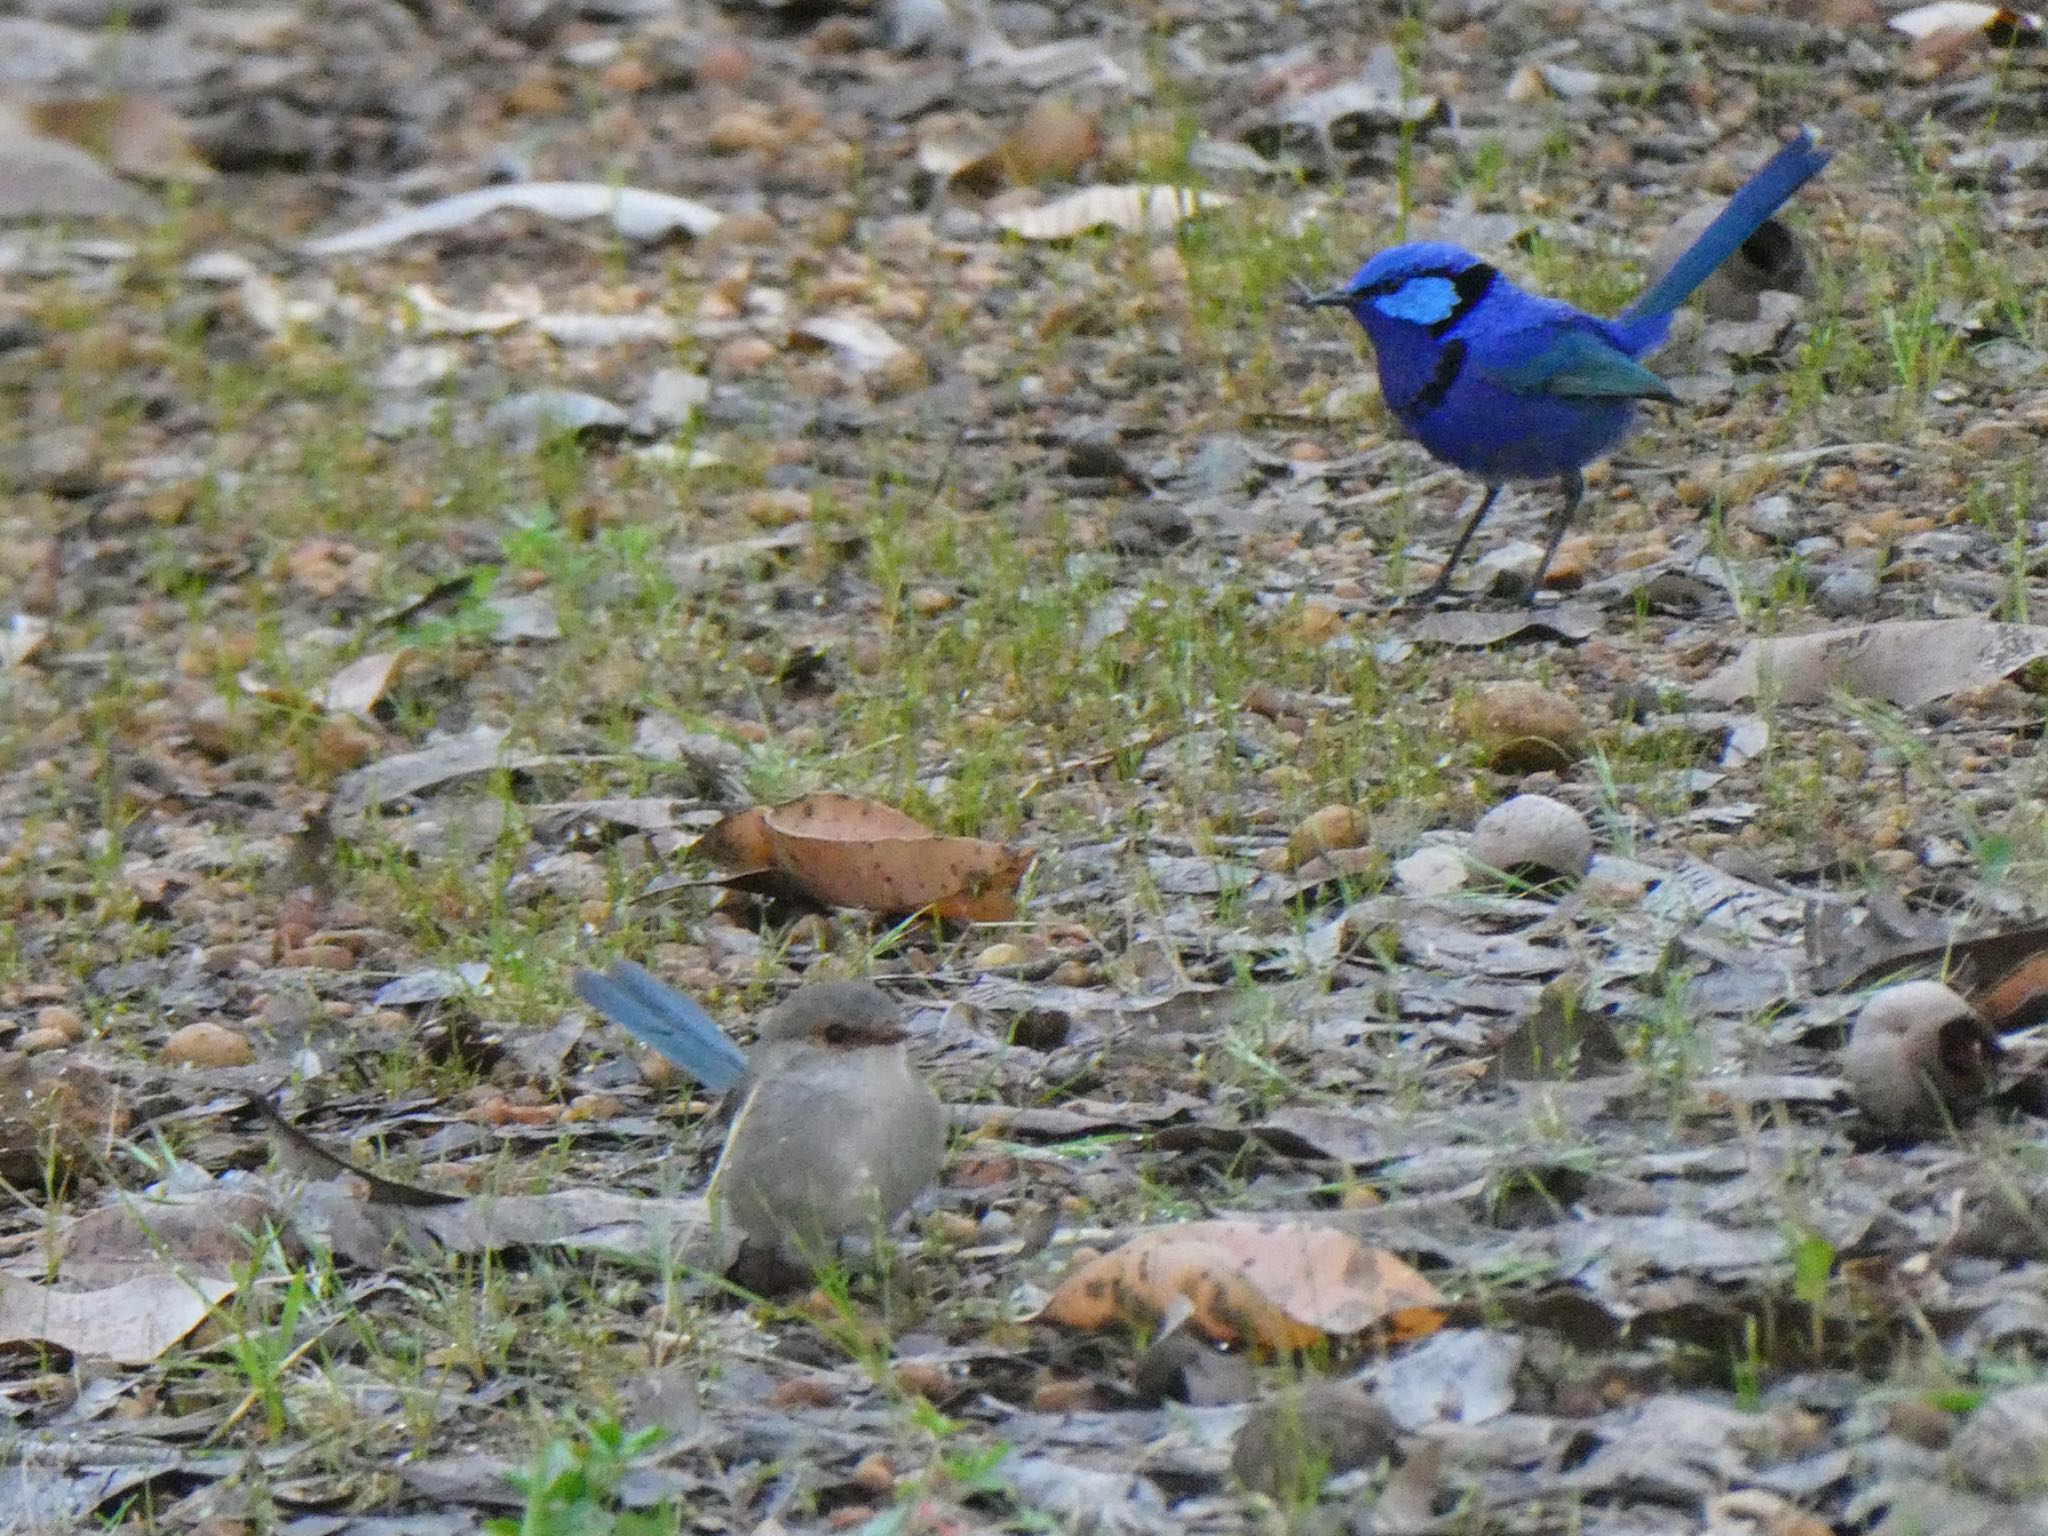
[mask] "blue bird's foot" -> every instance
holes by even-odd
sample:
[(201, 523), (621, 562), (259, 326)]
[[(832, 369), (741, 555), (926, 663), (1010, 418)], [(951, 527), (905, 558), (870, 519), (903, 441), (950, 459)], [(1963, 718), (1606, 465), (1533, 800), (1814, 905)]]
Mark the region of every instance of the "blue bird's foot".
[[(1584, 481), (1578, 471), (1572, 471), (1562, 480), (1563, 499), (1548, 521), (1545, 548), (1529, 581), (1507, 595), (1524, 604), (1532, 604), (1544, 590), (1544, 579), (1584, 494)], [(1436, 606), (1449, 592), (1451, 579), (1469, 543), (1498, 497), (1501, 487), (1490, 484), (1459, 535), (1437, 576), (1419, 591), (1398, 597), (1392, 605), (1393, 611)]]
[(1460, 533), (1436, 577), (1421, 591), (1396, 599), (1395, 609), (1432, 606), (1449, 591), (1451, 579), (1466, 548), (1496, 500), (1502, 487), (1496, 483), (1488, 485), (1476, 508)]

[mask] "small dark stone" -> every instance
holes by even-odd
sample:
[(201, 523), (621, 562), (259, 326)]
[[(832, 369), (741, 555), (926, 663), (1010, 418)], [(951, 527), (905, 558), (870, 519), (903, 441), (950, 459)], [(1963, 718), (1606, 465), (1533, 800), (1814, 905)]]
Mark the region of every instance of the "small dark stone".
[(0, 314), (0, 353), (11, 352), (39, 344), (43, 338), (42, 330), (31, 317), (24, 313)]
[(24, 489), (43, 491), (60, 497), (78, 498), (90, 495), (103, 484), (97, 457), (97, 438), (84, 428), (62, 427), (31, 432), (16, 462), (18, 481)]
[(1134, 1370), (1133, 1385), (1137, 1397), (1149, 1403), (1179, 1402), (1195, 1406), (1214, 1406), (1245, 1401), (1255, 1393), (1256, 1385), (1250, 1364), (1242, 1354), (1228, 1354), (1213, 1348), (1183, 1328), (1164, 1335), (1141, 1355)]
[(1284, 1390), (1254, 1406), (1238, 1434), (1231, 1457), (1232, 1471), (1246, 1487), (1287, 1503), (1311, 1500), (1329, 1478), (1399, 1456), (1398, 1429), (1385, 1409), (1361, 1388), (1349, 1382), (1323, 1382)]
[(1653, 683), (1637, 680), (1621, 684), (1616, 690), (1611, 703), (1612, 715), (1618, 720), (1636, 723), (1647, 721), (1663, 707), (1660, 692)]
[(1186, 511), (1177, 504), (1163, 501), (1146, 501), (1122, 507), (1112, 518), (1107, 531), (1108, 543), (1118, 553), (1136, 556), (1157, 556), (1188, 542), (1194, 535), (1194, 526)]
[(246, 102), (196, 125), (194, 142), (209, 164), (222, 172), (306, 171), (325, 161), (327, 135), (321, 125), (313, 118), (275, 97), (265, 97)]

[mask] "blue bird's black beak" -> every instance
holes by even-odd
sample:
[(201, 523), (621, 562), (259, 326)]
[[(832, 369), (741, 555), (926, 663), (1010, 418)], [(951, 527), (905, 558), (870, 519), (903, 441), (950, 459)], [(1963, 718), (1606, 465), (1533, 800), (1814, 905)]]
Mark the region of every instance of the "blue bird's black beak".
[(1299, 285), (1295, 300), (1299, 307), (1350, 307), (1355, 296), (1346, 288), (1337, 288), (1321, 291), (1308, 290), (1305, 285)]

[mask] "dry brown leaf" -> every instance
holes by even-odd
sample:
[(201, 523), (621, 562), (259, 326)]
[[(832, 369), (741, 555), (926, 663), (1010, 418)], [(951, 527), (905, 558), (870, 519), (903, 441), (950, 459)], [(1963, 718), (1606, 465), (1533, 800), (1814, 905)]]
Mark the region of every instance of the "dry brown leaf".
[(315, 697), (315, 702), (326, 711), (354, 714), (367, 720), (412, 652), (410, 647), (391, 651), (377, 652), (362, 656), (340, 669)]
[(448, 783), (499, 770), (516, 772), (543, 765), (552, 760), (543, 755), (505, 751), (506, 729), (480, 723), (465, 735), (437, 742), (420, 750), (393, 755), (346, 775), (336, 786), (332, 809), (334, 816), (346, 819)]
[(943, 917), (981, 922), (1006, 921), (1016, 915), (1016, 889), (1034, 856), (1030, 850), (972, 838), (939, 836), (897, 809), (870, 799), (824, 792), (768, 809), (762, 822), (772, 841), (771, 864), (827, 904), (897, 915), (931, 908)]
[(1025, 239), (1057, 241), (1070, 238), (1104, 225), (1130, 232), (1168, 232), (1195, 214), (1234, 201), (1228, 195), (1166, 185), (1119, 184), (1090, 187), (1038, 207), (995, 213), (996, 225)]
[(1694, 696), (1707, 702), (1732, 703), (1754, 696), (1762, 687), (1773, 688), (1780, 704), (1820, 703), (1837, 687), (1910, 709), (1979, 684), (1995, 681), (2048, 654), (2048, 626), (2005, 624), (1977, 618), (1877, 623), (1780, 639), (1752, 641), (1737, 658), (1697, 686)]
[(1553, 635), (1574, 642), (1589, 638), (1604, 627), (1601, 617), (1585, 605), (1561, 605), (1546, 609), (1512, 609), (1433, 612), (1422, 615), (1408, 631), (1414, 640), (1463, 648), (1486, 648), (1512, 640)]
[(1358, 807), (1336, 804), (1323, 807), (1306, 818), (1293, 829), (1276, 863), (1280, 870), (1291, 873), (1301, 871), (1317, 859), (1333, 853), (1349, 853), (1361, 850), (1371, 837), (1368, 813)]
[(1149, 1230), (1066, 1276), (1040, 1314), (1046, 1320), (1085, 1330), (1154, 1319), (1187, 1308), (1191, 1324), (1215, 1341), (1271, 1351), (1294, 1351), (1375, 1329), (1398, 1341), (1422, 1337), (1442, 1326), (1445, 1302), (1434, 1286), (1397, 1256), (1367, 1246), (1337, 1228), (1289, 1220), (1220, 1219)]
[[(170, 1266), (187, 1273), (232, 1274), (250, 1262), (252, 1250), (263, 1244), (276, 1216), (275, 1202), (264, 1189), (208, 1183), (170, 1195), (121, 1194), (111, 1203), (86, 1212), (64, 1225), (60, 1240), (60, 1264), (55, 1276), (74, 1287), (98, 1289), (133, 1279), (137, 1274)], [(10, 1273), (47, 1279), (47, 1256), (37, 1249), (11, 1258), (4, 1267)]]
[(707, 831), (695, 847), (766, 896), (796, 896), (822, 904), (899, 915), (930, 908), (943, 917), (969, 921), (1004, 921), (1016, 915), (1016, 888), (1035, 855), (1031, 850), (970, 838), (939, 836), (893, 806), (860, 797), (824, 792), (772, 807), (756, 807), (731, 815)]
[(735, 1238), (713, 1219), (703, 1196), (654, 1199), (598, 1188), (563, 1189), (544, 1195), (481, 1196), (433, 1206), (390, 1203), (356, 1176), (307, 1182), (299, 1186), (286, 1207), (291, 1232), (314, 1248), (331, 1249), (367, 1266), (381, 1266), (402, 1250), (477, 1253), (546, 1248), (592, 1251), (634, 1259), (678, 1257), (693, 1265), (723, 1270), (731, 1261)]
[(773, 863), (774, 843), (766, 824), (768, 807), (755, 806), (727, 816), (707, 830), (694, 845), (696, 851), (727, 870), (743, 873), (766, 869)]
[(96, 1291), (60, 1291), (16, 1277), (0, 1277), (0, 1344), (46, 1344), (58, 1346), (76, 1356), (107, 1359), (126, 1365), (143, 1365), (155, 1360), (200, 1324), (214, 1304), (237, 1289), (232, 1281), (156, 1269), (135, 1275), (117, 1285)]

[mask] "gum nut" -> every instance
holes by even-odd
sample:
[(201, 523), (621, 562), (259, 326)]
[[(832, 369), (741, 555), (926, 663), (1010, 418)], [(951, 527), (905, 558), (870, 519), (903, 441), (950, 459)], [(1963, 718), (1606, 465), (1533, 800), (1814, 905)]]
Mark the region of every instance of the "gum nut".
[(1488, 765), (1500, 771), (1521, 774), (1565, 768), (1584, 753), (1586, 726), (1577, 706), (1565, 696), (1531, 682), (1517, 680), (1484, 685), (1453, 708), (1451, 726), (1480, 749)]
[(1364, 812), (1352, 806), (1335, 804), (1323, 807), (1306, 818), (1292, 830), (1286, 844), (1284, 868), (1289, 871), (1297, 870), (1318, 856), (1334, 850), (1346, 850), (1364, 846), (1370, 835), (1369, 819)]
[(1486, 813), (1475, 826), (1470, 849), (1471, 857), (1480, 864), (1503, 873), (1534, 869), (1546, 875), (1578, 878), (1590, 867), (1593, 851), (1593, 833), (1582, 815), (1569, 805), (1542, 794), (1516, 795)]
[(223, 1025), (206, 1021), (199, 1021), (187, 1025), (172, 1033), (161, 1048), (161, 1059), (166, 1065), (211, 1068), (242, 1066), (254, 1061), (254, 1048), (245, 1036)]
[(1868, 999), (1856, 1018), (1842, 1064), (1856, 1103), (1873, 1124), (1892, 1133), (1940, 1133), (1960, 1123), (1981, 1104), (1993, 1086), (1999, 1050), (1995, 1039), (1971, 1005), (1951, 988), (1934, 981), (1913, 981), (1881, 989)]

